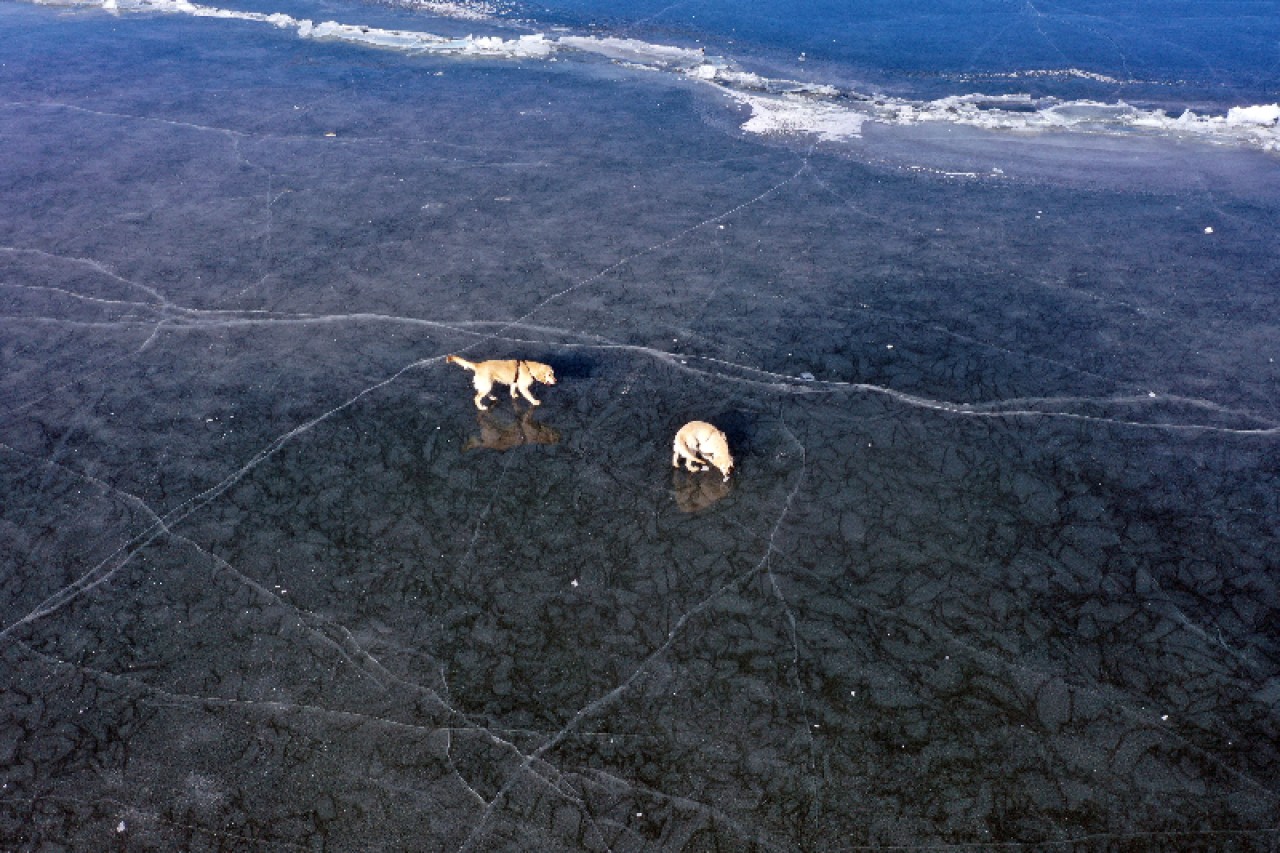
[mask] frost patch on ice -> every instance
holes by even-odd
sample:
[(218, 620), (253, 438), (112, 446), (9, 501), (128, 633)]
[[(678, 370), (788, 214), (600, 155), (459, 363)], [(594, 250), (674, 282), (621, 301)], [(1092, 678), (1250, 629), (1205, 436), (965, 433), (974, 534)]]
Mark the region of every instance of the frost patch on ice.
[(795, 95), (767, 96), (737, 92), (732, 96), (751, 107), (752, 115), (742, 126), (743, 130), (758, 134), (811, 134), (825, 141), (840, 141), (860, 136), (862, 127), (868, 116), (836, 104)]
[(682, 69), (702, 65), (706, 60), (706, 53), (701, 49), (691, 49), (650, 43), (634, 39), (607, 37), (563, 36), (556, 40), (560, 45), (587, 53), (597, 54), (616, 61), (648, 66), (652, 65)]
[(767, 78), (757, 74), (732, 68), (722, 60), (710, 61), (689, 69), (686, 73), (694, 79), (717, 84), (732, 89), (778, 94), (808, 95), (818, 97), (836, 97), (841, 94), (840, 90), (832, 86), (791, 80)]
[(522, 36), (516, 39), (504, 39), (494, 36), (469, 36), (461, 38), (447, 38), (428, 33), (413, 31), (388, 30), (343, 24), (330, 21), (314, 25), (307, 21), (299, 23), (298, 32), (300, 37), (368, 45), (411, 53), (504, 58), (546, 58), (556, 51), (556, 44), (540, 34)]
[(107, 11), (118, 12), (160, 12), (174, 14), (186, 14), (191, 16), (267, 23), (280, 28), (295, 28), (300, 22), (285, 13), (256, 13), (205, 6), (182, 0), (103, 0), (100, 5)]

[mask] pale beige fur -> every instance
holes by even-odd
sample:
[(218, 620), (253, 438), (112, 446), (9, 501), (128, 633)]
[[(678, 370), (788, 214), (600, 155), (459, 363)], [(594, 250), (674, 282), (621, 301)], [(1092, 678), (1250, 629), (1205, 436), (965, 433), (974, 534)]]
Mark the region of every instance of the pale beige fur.
[(518, 392), (533, 406), (541, 405), (540, 401), (534, 398), (529, 390), (534, 381), (549, 385), (557, 383), (554, 373), (550, 366), (540, 362), (514, 359), (472, 362), (455, 355), (449, 355), (446, 360), (474, 372), (473, 384), (477, 393), (473, 400), (479, 410), (488, 410), (483, 402), (486, 397), (496, 400), (496, 396), (490, 393), (494, 383), (500, 383), (510, 386), (511, 398), (515, 398)]
[(733, 462), (725, 434), (712, 425), (702, 421), (691, 421), (683, 426), (676, 434), (674, 441), (672, 465), (678, 468), (682, 457), (689, 472), (706, 470), (707, 465), (715, 466), (723, 475), (723, 480), (728, 481)]

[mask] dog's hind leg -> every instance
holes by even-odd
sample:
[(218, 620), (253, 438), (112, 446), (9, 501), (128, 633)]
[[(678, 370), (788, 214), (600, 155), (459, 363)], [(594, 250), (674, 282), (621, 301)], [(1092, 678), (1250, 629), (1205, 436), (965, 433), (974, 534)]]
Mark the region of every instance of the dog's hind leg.
[(678, 454), (685, 458), (685, 466), (687, 470), (694, 472), (698, 472), (706, 469), (707, 463), (702, 458), (698, 456), (696, 451), (687, 447), (680, 450)]

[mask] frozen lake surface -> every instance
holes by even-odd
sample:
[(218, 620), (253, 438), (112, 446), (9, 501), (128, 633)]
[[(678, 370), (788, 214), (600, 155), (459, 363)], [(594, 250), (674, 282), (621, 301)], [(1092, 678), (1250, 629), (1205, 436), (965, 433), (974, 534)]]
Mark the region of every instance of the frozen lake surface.
[[(918, 10), (908, 15), (884, 4), (739, 15), (730, 3), (511, 7), (262, 1), (215, 8), (176, 3), (0, 7), (0, 850), (844, 851), (862, 849), (1277, 849), (1280, 829), (1280, 142), (1274, 9), (1238, 1), (1209, 24), (1176, 4)], [(481, 414), (450, 355), (547, 361), (560, 381)], [(738, 462), (730, 481), (671, 468), (671, 436), (692, 418), (723, 428)]]

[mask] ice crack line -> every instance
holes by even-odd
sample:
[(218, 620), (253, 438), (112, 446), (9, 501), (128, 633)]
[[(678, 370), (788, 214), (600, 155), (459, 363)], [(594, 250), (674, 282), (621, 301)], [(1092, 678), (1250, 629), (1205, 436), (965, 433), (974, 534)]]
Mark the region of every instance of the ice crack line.
[[(463, 321), (447, 322), (370, 312), (331, 315), (281, 314), (255, 309), (194, 309), (174, 304), (157, 291), (119, 276), (96, 261), (53, 255), (41, 250), (0, 247), (0, 251), (33, 254), (84, 264), (128, 285), (142, 289), (157, 298), (159, 304), (107, 299), (82, 295), (63, 289), (24, 285), (3, 285), (58, 292), (92, 303), (164, 310), (167, 329), (229, 328), (278, 324), (321, 324), (351, 322), (382, 322), (418, 325), (476, 335), (478, 341), (465, 349), (470, 350), (484, 341), (498, 339), (531, 343), (503, 333), (518, 328), (564, 334), (563, 330), (529, 324), (524, 321), (555, 299), (596, 280), (637, 257), (677, 241), (689, 233), (755, 203), (799, 177), (807, 166), (803, 165), (791, 177), (729, 211), (703, 221), (656, 245), (623, 259), (596, 274), (544, 300), (519, 319), (506, 321)], [(843, 388), (885, 395), (909, 405), (973, 417), (1054, 417), (1113, 424), (1137, 428), (1266, 436), (1280, 433), (1280, 425), (1250, 413), (1233, 410), (1210, 401), (1173, 395), (1134, 395), (1106, 398), (1064, 397), (1052, 398), (1027, 398), (1029, 402), (1146, 405), (1159, 401), (1183, 404), (1229, 416), (1246, 417), (1264, 422), (1261, 427), (1249, 428), (1194, 424), (1154, 423), (1106, 416), (1016, 407), (1022, 401), (1010, 400), (976, 404), (935, 400), (873, 384), (822, 380), (798, 385), (796, 377), (706, 356), (685, 356), (644, 346), (614, 343), (598, 335), (584, 335), (600, 342), (594, 346), (648, 353), (690, 372), (704, 373), (688, 366), (689, 359), (768, 377), (772, 381), (759, 383), (795, 394)], [(128, 321), (105, 322), (49, 320), (70, 325), (103, 326), (129, 325)], [(1099, 379), (1115, 381), (1050, 359), (1038, 359)], [(955, 338), (1009, 353), (1016, 353), (956, 334)], [(494, 325), (495, 330), (481, 334), (466, 327)], [(14, 321), (42, 322), (45, 318), (8, 317)], [(594, 344), (561, 343), (565, 347), (590, 347)], [(162, 329), (156, 327), (144, 350)], [(748, 383), (747, 378), (720, 376)]]
[[(491, 727), (472, 724), (464, 712), (456, 708), (432, 688), (405, 679), (388, 670), (379, 660), (360, 644), (345, 626), (283, 599), (194, 541), (171, 530), (163, 518), (138, 496), (121, 490), (89, 474), (71, 469), (56, 462), (35, 460), (29, 455), (0, 443), (0, 449), (45, 465), (92, 484), (106, 494), (115, 494), (154, 520), (167, 536), (192, 548), (231, 574), (239, 581), (265, 598), (298, 614), (298, 625), (330, 646), (357, 671), (369, 677), (382, 690), (386, 686), (354, 660), (353, 654), (390, 682), (397, 684), (413, 692), (426, 695), (444, 712), (466, 725), (439, 728), (479, 735), (523, 760), (527, 756), (512, 740), (501, 736)], [(193, 702), (221, 702), (238, 705), (245, 704), (246, 700), (216, 699), (163, 692), (123, 675), (105, 673), (86, 667), (77, 667), (105, 678), (120, 679), (148, 692), (161, 692), (173, 701), (183, 696)], [(21, 640), (15, 641), (45, 659), (69, 667), (74, 665), (37, 651)], [(360, 714), (362, 718), (419, 730), (423, 727)], [(333, 711), (317, 706), (290, 705), (291, 708), (329, 713), (348, 714), (352, 712)], [(337, 640), (316, 626), (325, 626), (341, 635)], [(559, 787), (548, 784), (559, 793), (564, 793)], [(247, 702), (253, 706), (271, 703)]]
[[(234, 153), (239, 161), (254, 168), (263, 168), (249, 161), (239, 149), (240, 141), (317, 142), (340, 145), (354, 143), (395, 147), (409, 145), (437, 148), (450, 148), (466, 154), (473, 152), (486, 152), (484, 148), (427, 137), (343, 136), (336, 138), (303, 133), (270, 133), (254, 132), (227, 127), (212, 126), (152, 116), (93, 109), (73, 104), (58, 102), (33, 102), (10, 101), (0, 103), (0, 107), (59, 109), (105, 118), (157, 124), (229, 137), (235, 147)], [(465, 168), (544, 168), (550, 165), (549, 161), (475, 160), (463, 161), (457, 156), (429, 155), (425, 157), (432, 162), (453, 163)]]
[(669, 802), (676, 806), (693, 810), (709, 817), (718, 824), (727, 828), (745, 841), (772, 851), (782, 852), (791, 849), (775, 843), (746, 827), (726, 813), (706, 803), (683, 796), (670, 794), (663, 791), (654, 789), (641, 783), (624, 779), (599, 768), (586, 768), (573, 771), (579, 778), (594, 777), (594, 783), (602, 788), (619, 788), (627, 790), (637, 790), (649, 796)]
[(154, 303), (112, 299), (91, 296), (64, 288), (44, 285), (31, 285), (0, 282), (0, 286), (6, 289), (58, 294), (77, 301), (112, 307), (139, 308), (153, 310), (164, 306)]
[[(1137, 428), (1266, 436), (1280, 434), (1280, 425), (1258, 415), (1226, 407), (1212, 401), (1169, 394), (1131, 394), (1114, 397), (1085, 397), (1081, 396), (1021, 398), (985, 403), (967, 403), (932, 399), (874, 384), (829, 380), (803, 381), (794, 376), (708, 356), (684, 355), (641, 345), (618, 343), (596, 334), (584, 335), (595, 340), (590, 343), (559, 342), (555, 345), (567, 349), (594, 349), (627, 351), (649, 355), (684, 371), (731, 381), (759, 384), (796, 394), (827, 393), (843, 390), (863, 391), (890, 397), (907, 405), (964, 416), (993, 418), (1014, 417), (1061, 418), (1112, 424)], [(502, 340), (518, 343), (546, 345), (547, 341), (537, 341), (503, 334), (510, 330), (522, 328), (549, 334), (568, 334), (563, 330), (551, 327), (529, 325), (521, 321), (468, 321), (446, 322), (371, 313), (344, 315), (298, 315), (290, 317), (250, 318), (191, 324), (229, 326), (281, 323), (330, 323), (348, 321), (376, 321), (406, 323), (444, 329), (477, 336), (479, 340), (466, 349), (472, 349), (483, 341)], [(1199, 424), (1154, 423), (1070, 412), (1029, 408), (1034, 404), (1110, 404), (1134, 406), (1147, 406), (1172, 402), (1221, 415), (1253, 419), (1264, 424), (1253, 429)], [(690, 365), (691, 360), (767, 378), (758, 380), (698, 369)], [(499, 327), (491, 332), (476, 331), (466, 327), (492, 325)]]
[[(1191, 752), (1199, 755), (1226, 773), (1274, 801), (1280, 799), (1280, 794), (1268, 788), (1266, 784), (1214, 755), (1206, 749), (1175, 731), (1171, 725), (1154, 719), (1154, 712), (1144, 710), (1152, 699), (1132, 695), (1119, 687), (1078, 684), (1055, 672), (1049, 671), (1020, 659), (1008, 659), (997, 652), (989, 651), (961, 637), (936, 619), (911, 618), (895, 609), (870, 603), (857, 596), (845, 598), (851, 604), (882, 619), (908, 625), (942, 643), (961, 650), (984, 667), (984, 672), (1002, 670), (1014, 676), (1032, 676), (1046, 682), (1057, 677), (1071, 690), (1095, 696), (1116, 712), (1142, 726), (1156, 728)], [(782, 553), (783, 560), (790, 559)]]
[(0, 630), (0, 639), (8, 636), (18, 628), (36, 621), (58, 610), (74, 599), (106, 582), (133, 559), (139, 552), (164, 534), (172, 527), (217, 498), (293, 440), (334, 415), (354, 405), (368, 395), (398, 380), (405, 372), (444, 358), (437, 356), (409, 363), (387, 378), (364, 389), (339, 405), (307, 421), (279, 436), (256, 454), (244, 465), (215, 485), (181, 503), (156, 521), (145, 531), (120, 547), (75, 581), (42, 601), (35, 609)]
[[(875, 384), (829, 380), (804, 381), (795, 376), (709, 356), (686, 355), (644, 346), (610, 342), (599, 334), (573, 333), (599, 341), (591, 343), (558, 342), (553, 345), (566, 349), (609, 349), (647, 354), (684, 371), (728, 381), (759, 385), (793, 394), (833, 393), (839, 391), (860, 391), (889, 397), (906, 405), (960, 416), (990, 418), (1057, 418), (1145, 429), (1268, 437), (1280, 434), (1280, 425), (1259, 415), (1226, 407), (1212, 401), (1167, 394), (1130, 395), (1115, 397), (1057, 397), (1023, 398), (985, 403), (967, 403), (933, 399)], [(265, 311), (222, 309), (194, 309), (172, 306), (175, 315), (161, 322), (164, 329), (176, 331), (278, 325), (318, 325), (365, 321), (399, 323), (447, 330), (475, 336), (478, 340), (459, 351), (468, 352), (486, 341), (499, 340), (547, 345), (547, 340), (537, 341), (502, 334), (507, 330), (518, 329), (565, 334), (563, 330), (527, 324), (522, 319), (507, 321), (440, 321), (374, 313), (357, 313), (336, 315), (276, 314)], [(1262, 421), (1262, 427), (1235, 427), (1190, 423), (1149, 422), (1064, 411), (1014, 407), (1040, 402), (1114, 404), (1133, 406), (1172, 402), (1220, 414)], [(40, 318), (3, 318), (33, 322), (53, 322), (90, 327), (109, 327), (153, 324), (149, 321), (98, 323)], [(755, 379), (696, 368), (690, 360), (762, 377)], [(467, 326), (498, 326), (491, 332), (474, 331)], [(163, 328), (156, 327), (145, 348)], [(536, 306), (525, 318), (539, 310)]]
[(473, 556), (476, 544), (501, 491), (511, 465), (511, 454), (504, 454), (500, 475), (483, 510), (478, 514), (472, 534), (467, 547), (457, 565), (459, 570), (465, 571)]
[(3, 246), (0, 252), (13, 255), (34, 255), (54, 260), (65, 261), (88, 267), (112, 279), (135, 289), (143, 291), (153, 298), (159, 306), (166, 308), (173, 309), (177, 307), (158, 291), (144, 284), (122, 277), (101, 263), (92, 259), (60, 255), (37, 249)]
[(482, 837), (489, 820), (501, 801), (519, 781), (527, 776), (533, 763), (542, 760), (542, 756), (560, 744), (585, 721), (611, 706), (630, 690), (633, 685), (646, 675), (653, 664), (664, 655), (682, 633), (685, 625), (706, 610), (724, 594), (741, 586), (767, 566), (772, 555), (776, 550), (777, 535), (804, 481), (802, 471), (787, 497), (771, 529), (764, 553), (756, 564), (721, 586), (680, 616), (662, 644), (647, 656), (623, 682), (578, 710), (562, 729), (527, 756), (490, 801), (474, 827), (459, 849), (458, 853), (474, 849)]
[[(1155, 423), (1061, 411), (1006, 407), (1039, 401), (1058, 403), (1064, 402), (1105, 403), (1133, 405), (1172, 401), (1223, 414), (1229, 414), (1266, 421), (1256, 415), (1232, 410), (1212, 402), (1173, 395), (1102, 398), (1081, 397), (1031, 398), (975, 404), (937, 400), (882, 386), (866, 383), (816, 380), (802, 383), (797, 377), (705, 356), (678, 356), (658, 350), (637, 346), (625, 348), (651, 351), (656, 355), (690, 372), (714, 376), (718, 379), (752, 383), (800, 394), (808, 394), (849, 390), (866, 392), (888, 397), (909, 406), (963, 416), (999, 419), (1021, 417), (1057, 418), (1110, 424), (1135, 428), (1257, 436), (1280, 435), (1280, 425), (1246, 428), (1197, 424)], [(724, 376), (682, 364), (687, 360), (698, 360), (768, 377), (770, 381)]]
[(235, 137), (248, 137), (253, 136), (245, 132), (227, 128), (203, 125), (170, 119), (93, 109), (72, 104), (57, 102), (18, 102), (10, 101), (3, 104), (7, 107), (38, 107), (50, 109), (61, 109), (100, 117), (154, 123)]
[(508, 329), (519, 326), (548, 305), (604, 277), (614, 271), (640, 258), (663, 249), (680, 241), (690, 234), (707, 226), (724, 220), (774, 194), (801, 176), (810, 167), (806, 158), (795, 173), (755, 196), (728, 210), (697, 223), (660, 242), (625, 257), (594, 274), (562, 290), (547, 297), (535, 305), (524, 314), (499, 328), (493, 335), (498, 336)]
[[(452, 737), (455, 731), (478, 733), (524, 759), (523, 754), (515, 745), (495, 736), (487, 729), (459, 729), (445, 725), (423, 725), (355, 711), (335, 709), (309, 704), (271, 700), (247, 699), (180, 693), (146, 684), (134, 678), (64, 661), (39, 650), (24, 641), (16, 640), (19, 646), (54, 670), (69, 670), (115, 688), (132, 691), (139, 699), (157, 707), (166, 707), (187, 710), (199, 707), (232, 710), (247, 717), (260, 716), (271, 718), (284, 715), (312, 718), (348, 726), (352, 724), (371, 724), (402, 737), (444, 735), (445, 746), (437, 751), (451, 769), (459, 785), (476, 797), (482, 806), (485, 802), (458, 770), (451, 753)], [(565, 786), (538, 776), (556, 795), (586, 809), (584, 802)], [(345, 775), (353, 775), (345, 764), (336, 768)], [(561, 774), (548, 766), (547, 770), (558, 778)]]
[[(764, 568), (772, 591), (779, 603), (787, 622), (788, 633), (793, 652), (792, 675), (795, 690), (803, 705), (804, 689), (800, 673), (800, 653), (796, 618), (774, 572), (771, 557), (775, 550), (774, 535), (771, 533), (765, 556)], [(790, 508), (791, 503), (807, 475), (807, 456), (805, 447), (780, 417), (779, 422), (800, 453), (800, 472), (797, 486), (788, 497), (784, 512)], [(813, 739), (813, 731), (806, 719), (805, 736), (810, 748), (811, 766), (816, 766), (816, 760), (813, 755), (815, 745)]]

